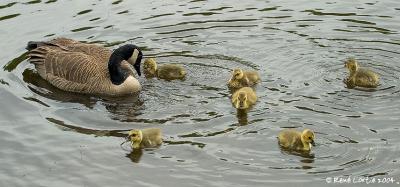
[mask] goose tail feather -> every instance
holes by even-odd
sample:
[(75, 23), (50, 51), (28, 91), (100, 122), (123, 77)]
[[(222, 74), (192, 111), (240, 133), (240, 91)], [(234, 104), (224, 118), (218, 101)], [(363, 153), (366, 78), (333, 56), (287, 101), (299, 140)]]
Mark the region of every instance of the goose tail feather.
[(31, 50), (35, 49), (41, 46), (48, 45), (48, 42), (33, 41), (29, 41), (26, 47), (26, 49), (30, 51)]

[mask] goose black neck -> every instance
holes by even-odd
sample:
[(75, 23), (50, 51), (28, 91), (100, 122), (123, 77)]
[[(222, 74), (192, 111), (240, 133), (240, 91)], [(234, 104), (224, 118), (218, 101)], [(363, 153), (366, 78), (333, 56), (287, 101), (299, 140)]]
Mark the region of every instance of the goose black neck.
[(133, 65), (139, 76), (140, 76), (140, 62), (142, 58), (142, 55), (138, 47), (132, 44), (127, 44), (120, 47), (113, 52), (110, 57), (108, 65), (109, 72), (112, 83), (118, 85), (122, 84), (129, 75), (129, 71), (122, 68), (121, 67), (121, 62), (124, 60), (128, 61), (133, 56), (135, 49), (139, 52), (137, 58), (136, 56), (136, 61)]
[(126, 79), (129, 75), (128, 73), (121, 68), (121, 62), (124, 60), (126, 60), (118, 49), (112, 53), (112, 54), (109, 61), (108, 66), (110, 77), (111, 80), (113, 84), (118, 85), (122, 84)]

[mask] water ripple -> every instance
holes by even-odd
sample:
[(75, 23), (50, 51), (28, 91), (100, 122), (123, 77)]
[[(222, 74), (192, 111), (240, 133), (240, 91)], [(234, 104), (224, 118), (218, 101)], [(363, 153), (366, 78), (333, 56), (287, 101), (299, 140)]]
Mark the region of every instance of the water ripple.
[(4, 5), (0, 5), (0, 9), (9, 8), (7, 7), (12, 7), (14, 5), (18, 3), (16, 2), (12, 2)]
[(16, 13), (18, 14), (13, 14), (5, 16), (0, 17), (0, 21), (1, 21), (14, 18), (22, 14)]

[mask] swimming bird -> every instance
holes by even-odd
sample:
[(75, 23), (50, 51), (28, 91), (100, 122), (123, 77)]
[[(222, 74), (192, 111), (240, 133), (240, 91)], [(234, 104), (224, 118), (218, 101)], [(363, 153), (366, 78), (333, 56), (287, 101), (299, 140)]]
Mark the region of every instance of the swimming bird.
[(306, 129), (301, 132), (295, 130), (289, 129), (285, 129), (280, 132), (278, 136), (279, 144), (284, 148), (296, 151), (310, 151), (313, 144), (314, 145), (315, 145), (314, 141), (315, 137), (314, 132), (309, 129)]
[(234, 69), (232, 73), (232, 75), (229, 81), (228, 82), (228, 87), (234, 89), (236, 89), (244, 87), (252, 86), (256, 84), (261, 81), (260, 77), (257, 71), (244, 71), (240, 69)]
[(143, 69), (146, 77), (150, 78), (155, 77), (157, 77), (161, 79), (171, 80), (180, 79), (184, 79), (186, 74), (186, 73), (185, 69), (181, 66), (177, 64), (166, 64), (160, 65), (158, 66), (154, 58), (146, 58), (143, 65)]
[(57, 38), (46, 42), (29, 42), (27, 48), (29, 51), (28, 57), (30, 62), (34, 64), (37, 71), (40, 76), (54, 86), (62, 90), (71, 92), (100, 95), (114, 96), (131, 95), (141, 90), (141, 86), (139, 82), (134, 76), (133, 66), (139, 76), (141, 75), (140, 70), (140, 65), (143, 54), (137, 46), (130, 44), (123, 45), (112, 52), (112, 51), (100, 45), (83, 43), (71, 39), (63, 38)]
[(345, 67), (349, 70), (350, 74), (348, 78), (344, 80), (345, 84), (349, 87), (347, 88), (353, 88), (357, 86), (361, 87), (372, 88), (376, 88), (379, 84), (379, 75), (376, 73), (368, 69), (359, 67), (359, 66), (355, 59), (353, 58), (348, 58), (345, 63)]
[(254, 91), (251, 87), (243, 87), (233, 93), (231, 100), (235, 108), (240, 109), (247, 109), (251, 106), (255, 104), (257, 100), (257, 97)]
[(160, 146), (162, 143), (162, 138), (161, 129), (157, 128), (146, 128), (148, 129), (144, 129), (138, 130), (140, 129), (134, 129), (130, 130), (128, 134), (128, 138), (130, 139), (132, 148), (134, 149), (147, 148), (152, 148)]

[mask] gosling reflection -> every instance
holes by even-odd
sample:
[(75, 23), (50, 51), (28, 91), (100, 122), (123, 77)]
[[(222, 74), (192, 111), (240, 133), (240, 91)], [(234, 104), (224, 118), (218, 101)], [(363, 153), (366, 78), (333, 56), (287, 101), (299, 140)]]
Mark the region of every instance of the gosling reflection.
[(314, 162), (314, 158), (315, 158), (314, 154), (307, 153), (303, 153), (298, 156), (305, 158), (299, 161), (302, 163), (302, 169), (305, 170), (313, 169), (314, 167), (312, 165)]
[(248, 125), (248, 111), (246, 110), (242, 110), (238, 109), (237, 111), (237, 115), (235, 116), (237, 116), (239, 125), (245, 126), (243, 125)]
[(141, 158), (143, 154), (143, 150), (141, 149), (132, 149), (132, 151), (128, 154), (126, 154), (126, 157), (130, 159), (131, 161), (135, 163), (139, 163)]
[(305, 151), (300, 151), (292, 150), (281, 147), (281, 153), (289, 155), (293, 155), (302, 157), (303, 159), (300, 160), (301, 163), (304, 163), (304, 167), (303, 165), (302, 169), (311, 169), (310, 166), (306, 165), (309, 164), (314, 163), (315, 155), (314, 153)]

